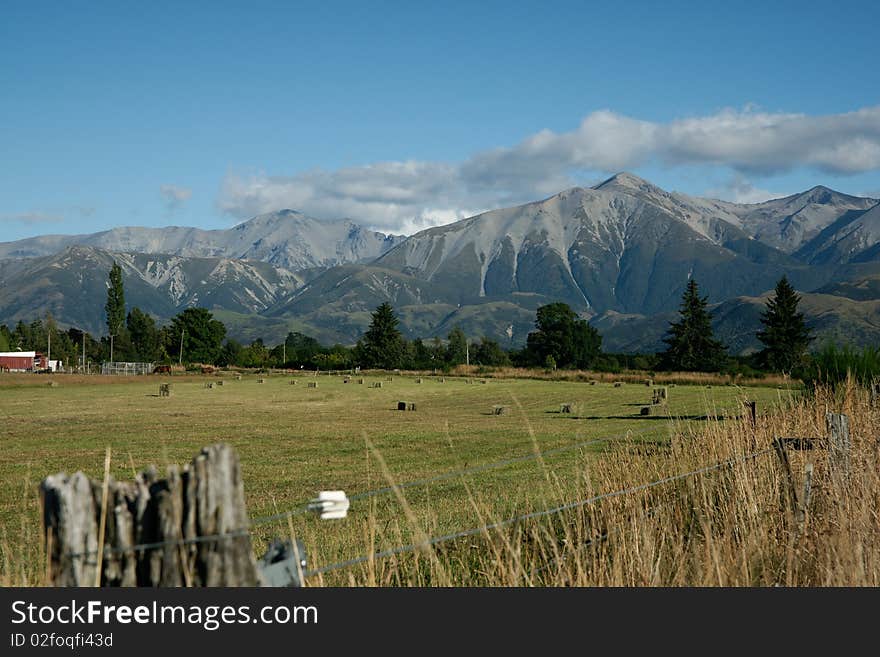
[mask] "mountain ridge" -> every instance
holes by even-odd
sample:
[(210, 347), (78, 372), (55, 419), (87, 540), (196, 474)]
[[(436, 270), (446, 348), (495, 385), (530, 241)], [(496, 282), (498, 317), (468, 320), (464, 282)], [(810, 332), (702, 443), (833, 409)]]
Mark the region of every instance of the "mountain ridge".
[[(410, 337), (444, 335), (455, 321), (509, 344), (522, 344), (537, 306), (554, 301), (568, 302), (578, 313), (613, 329), (676, 311), (685, 282), (693, 276), (714, 303), (762, 296), (785, 274), (799, 290), (834, 300), (845, 317), (854, 318), (859, 307), (849, 301), (867, 302), (880, 289), (880, 204), (874, 199), (848, 196), (820, 185), (795, 195), (754, 204), (738, 204), (668, 192), (633, 174), (621, 172), (591, 187), (573, 187), (537, 201), (491, 211), (401, 237), (371, 231), (350, 220), (320, 221), (291, 209), (260, 215), (231, 228), (215, 231), (191, 228), (151, 229), (123, 227), (85, 236), (50, 236), (0, 244), (0, 301), (0, 322), (52, 307), (66, 294), (79, 294), (68, 285), (90, 267), (95, 273), (87, 286), (94, 298), (102, 296), (101, 280), (113, 259), (119, 259), (147, 310), (162, 320), (191, 305), (203, 305), (236, 318), (237, 326), (307, 326), (317, 334), (353, 342), (365, 328), (374, 307), (387, 300), (400, 310), (403, 331)], [(103, 299), (93, 298), (92, 327), (101, 328)], [(86, 246), (63, 245), (82, 238)], [(86, 321), (76, 311), (70, 316), (78, 322)], [(125, 248), (107, 250), (101, 243)]]

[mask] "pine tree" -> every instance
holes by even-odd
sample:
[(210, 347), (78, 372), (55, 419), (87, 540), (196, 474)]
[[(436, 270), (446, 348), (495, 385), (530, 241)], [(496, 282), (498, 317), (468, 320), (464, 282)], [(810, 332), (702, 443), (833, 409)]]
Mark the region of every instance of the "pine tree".
[(711, 323), (711, 315), (707, 310), (707, 297), (700, 297), (695, 279), (689, 279), (679, 311), (681, 316), (678, 322), (671, 323), (668, 336), (663, 341), (668, 345), (667, 349), (661, 356), (661, 369), (681, 371), (716, 371), (723, 367), (727, 358), (725, 346), (714, 338)]
[(776, 285), (774, 295), (767, 303), (760, 322), (766, 327), (755, 335), (766, 347), (758, 354), (758, 359), (762, 366), (772, 370), (788, 372), (801, 363), (808, 347), (813, 338), (805, 323), (803, 313), (797, 311), (800, 297), (784, 275)]
[(108, 335), (113, 336), (119, 336), (124, 329), (126, 318), (124, 292), (121, 267), (115, 261), (108, 275), (108, 284), (107, 301), (105, 307), (107, 321)]
[(392, 306), (386, 302), (382, 304), (373, 312), (370, 326), (355, 348), (355, 358), (359, 365), (363, 367), (390, 369), (399, 368), (405, 354), (405, 343), (398, 328), (399, 320), (395, 315)]

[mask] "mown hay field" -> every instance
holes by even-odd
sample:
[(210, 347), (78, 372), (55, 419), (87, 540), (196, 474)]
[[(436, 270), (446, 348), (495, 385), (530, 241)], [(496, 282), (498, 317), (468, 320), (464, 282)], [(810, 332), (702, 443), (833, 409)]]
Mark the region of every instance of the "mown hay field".
[[(50, 377), (58, 384), (51, 388), (43, 375), (0, 375), (0, 583), (38, 585), (44, 571), (37, 485), (48, 474), (81, 470), (99, 479), (107, 446), (112, 450), (111, 476), (128, 480), (144, 467), (186, 463), (205, 445), (223, 441), (235, 447), (242, 462), (249, 515), (254, 519), (300, 507), (320, 490), (341, 489), (353, 494), (541, 452), (552, 454), (402, 490), (403, 499), (390, 492), (353, 503), (348, 519), (322, 522), (308, 513), (254, 527), (257, 556), (271, 537), (294, 534), (306, 543), (310, 568), (563, 503), (584, 494), (592, 468), (648, 462), (658, 454), (669, 454), (672, 436), (697, 431), (708, 425), (742, 424), (743, 399), (756, 400), (760, 412), (791, 403), (798, 391), (774, 387), (700, 386), (671, 386), (667, 406), (653, 406), (651, 416), (639, 415), (642, 407), (651, 405), (652, 389), (642, 383), (613, 384), (519, 379), (441, 377), (368, 373), (345, 382), (340, 375), (246, 375), (239, 380), (226, 372), (211, 376), (139, 377)], [(316, 583), (425, 583), (382, 565), (381, 576), (363, 569), (316, 578)], [(473, 583), (472, 565), (463, 562), (444, 575), (452, 583)], [(398, 400), (416, 403), (416, 411), (396, 411)], [(171, 397), (159, 397), (159, 383), (172, 382)], [(507, 407), (504, 415), (494, 415), (494, 406)], [(572, 404), (571, 413), (559, 412), (563, 403)]]

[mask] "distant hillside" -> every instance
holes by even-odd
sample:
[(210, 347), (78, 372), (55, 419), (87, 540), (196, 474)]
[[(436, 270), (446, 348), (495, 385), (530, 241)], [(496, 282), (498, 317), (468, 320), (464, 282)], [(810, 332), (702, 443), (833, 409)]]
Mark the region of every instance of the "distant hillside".
[(102, 331), (106, 273), (115, 258), (123, 265), (128, 305), (138, 305), (164, 320), (185, 307), (202, 305), (231, 319), (233, 335), (252, 336), (296, 326), (327, 342), (353, 343), (364, 331), (374, 308), (387, 300), (396, 308), (407, 337), (444, 336), (457, 324), (475, 338), (485, 334), (508, 346), (523, 345), (539, 305), (562, 300), (600, 327), (608, 349), (632, 351), (656, 348), (689, 278), (694, 278), (716, 308), (718, 329), (736, 352), (753, 349), (760, 299), (785, 274), (802, 294), (821, 334), (843, 336), (862, 344), (875, 339), (873, 302), (880, 299), (880, 204), (874, 199), (847, 196), (821, 186), (784, 198), (756, 204), (738, 204), (668, 192), (632, 174), (621, 173), (591, 188), (576, 187), (533, 203), (491, 211), (403, 238), (370, 231), (350, 221), (325, 222), (288, 210), (259, 216), (229, 230), (119, 228), (86, 236), (46, 236), (0, 245), (0, 323), (38, 317), (50, 310), (61, 323), (74, 323)]
[(181, 309), (192, 306), (219, 308), (241, 313), (256, 314), (275, 303), (282, 291), (292, 289), (302, 284), (302, 278), (290, 271), (261, 262), (215, 258), (184, 258), (179, 256), (113, 253), (89, 247), (69, 247), (58, 254), (37, 258), (0, 260), (0, 306), (3, 323), (12, 324), (44, 317), (48, 311), (63, 325), (73, 325), (101, 335), (105, 329), (104, 307), (108, 274), (115, 260), (122, 268), (127, 308), (136, 306), (161, 319), (168, 319)]
[[(863, 345), (880, 343), (880, 299), (860, 301), (827, 294), (806, 293), (802, 295), (801, 309), (805, 314), (807, 323), (816, 336), (815, 346), (827, 341)], [(666, 335), (670, 322), (677, 320), (678, 314), (671, 312), (649, 316), (621, 314), (610, 312), (593, 318), (591, 322), (603, 336), (603, 346), (607, 351), (622, 352), (656, 352), (665, 348), (662, 338)], [(713, 329), (717, 337), (725, 343), (732, 354), (748, 354), (763, 347), (754, 334), (761, 328), (760, 318), (770, 294), (758, 297), (740, 297), (710, 306), (713, 317)]]

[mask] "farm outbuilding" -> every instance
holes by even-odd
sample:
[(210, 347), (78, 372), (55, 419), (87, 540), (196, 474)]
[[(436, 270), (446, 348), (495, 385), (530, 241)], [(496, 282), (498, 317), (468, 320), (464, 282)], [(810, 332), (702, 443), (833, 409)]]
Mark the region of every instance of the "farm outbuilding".
[(40, 353), (32, 351), (18, 351), (14, 352), (0, 352), (0, 370), (17, 372), (26, 371), (33, 371), (46, 368), (45, 359)]

